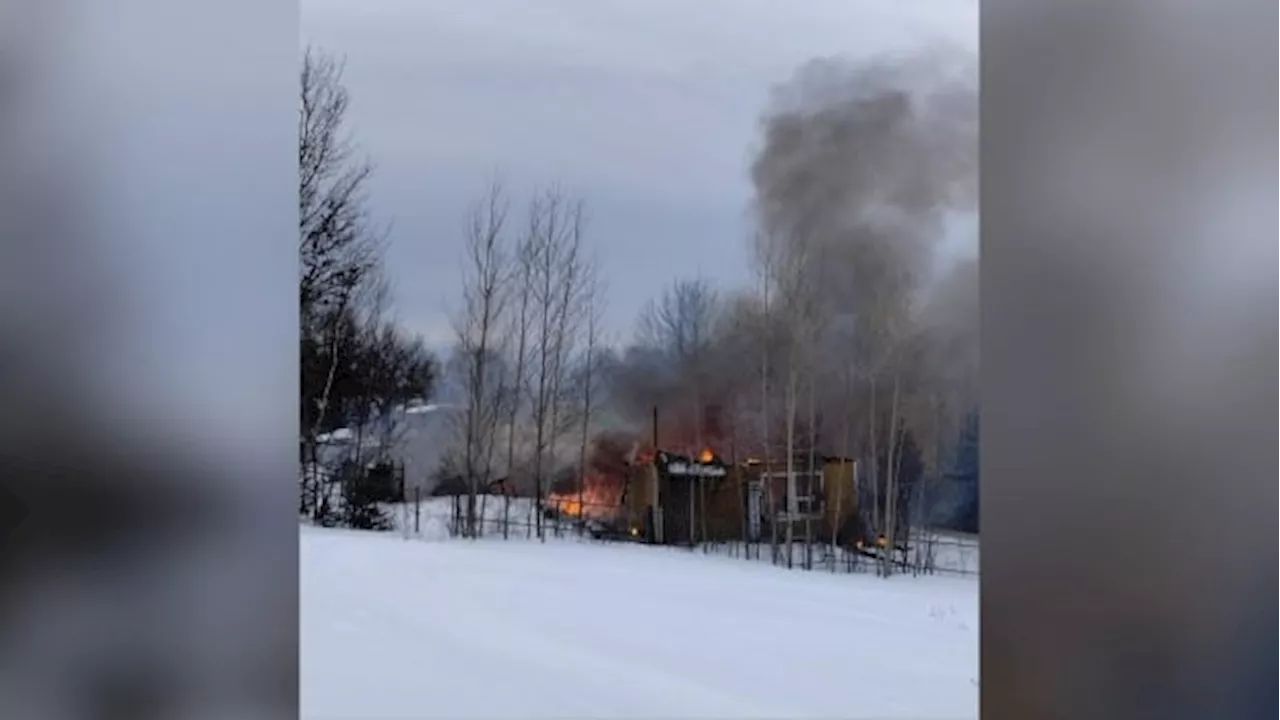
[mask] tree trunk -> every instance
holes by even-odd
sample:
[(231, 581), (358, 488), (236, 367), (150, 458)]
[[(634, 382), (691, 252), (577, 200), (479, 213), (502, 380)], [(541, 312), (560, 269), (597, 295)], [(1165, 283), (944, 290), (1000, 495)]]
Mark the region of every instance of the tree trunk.
[(833, 518), (831, 525), (830, 548), (832, 567), (832, 571), (835, 571), (842, 549), (838, 539), (843, 502), (843, 488), (845, 484), (843, 474), (847, 467), (850, 471), (850, 479), (854, 477), (856, 470), (848, 465), (847, 455), (841, 458), (841, 469), (842, 473), (840, 481), (836, 484)]
[[(514, 481), (516, 427), (521, 403), (521, 395), (524, 389), (524, 377), (526, 360), (528, 327), (529, 273), (526, 265), (522, 265), (521, 286), (521, 305), (519, 319), (516, 372), (513, 387), (511, 405), (508, 421), (507, 456), (505, 498), (503, 512), (503, 539), (509, 539), (510, 505), (510, 495)], [(522, 260), (525, 264), (529, 261), (527, 254)]]
[(592, 397), (592, 391), (595, 333), (594, 318), (588, 328), (588, 336), (585, 375), (584, 402), (579, 468), (578, 501), (579, 516), (578, 521), (578, 533), (580, 537), (584, 534), (586, 517), (585, 496), (585, 487), (587, 475), (588, 450)]
[[(317, 416), (308, 434), (307, 441), (310, 447), (312, 462), (307, 474), (311, 475), (311, 513), (314, 520), (321, 520), (319, 513), (321, 498), (324, 493), (323, 478), (320, 474), (318, 440), (319, 430), (328, 411), (328, 406), (339, 362), (339, 334), (337, 324), (341, 320), (335, 320), (329, 329), (331, 335), (330, 362), (324, 387), (318, 401)], [(342, 302), (341, 308), (345, 308), (346, 303)]]
[(872, 494), (872, 502), (870, 518), (874, 551), (878, 571), (881, 551), (879, 540), (881, 529), (880, 487), (879, 478), (880, 459), (878, 455), (876, 401), (876, 379), (873, 373), (869, 381), (869, 399), (868, 406), (869, 410), (868, 425), (869, 451), (871, 461), (869, 471)]
[(481, 500), (479, 514), (478, 535), (482, 537), (487, 519), (486, 511), (488, 499), (492, 491), (494, 457), (497, 445), (497, 439), (496, 435), (500, 421), (499, 416), (501, 409), (501, 397), (506, 391), (500, 389), (491, 409), (491, 417), (486, 417), (486, 429), (484, 434), (485, 446), (485, 454), (484, 475), (485, 485)]
[(761, 341), (762, 352), (761, 373), (762, 457), (763, 462), (761, 474), (763, 500), (768, 515), (771, 538), (771, 562), (776, 564), (778, 560), (778, 546), (777, 519), (774, 486), (770, 473), (772, 472), (771, 439), (771, 430), (769, 408), (769, 350), (771, 337), (770, 296), (769, 278), (766, 272), (763, 284), (763, 311)]
[(737, 451), (738, 441), (738, 425), (741, 414), (740, 396), (735, 393), (733, 400), (734, 411), (730, 435), (730, 462), (734, 473), (731, 480), (737, 487), (741, 532), (743, 556), (750, 557), (748, 550), (750, 541), (749, 529), (751, 520), (748, 516), (748, 509), (747, 496), (748, 488), (744, 482), (744, 475), (738, 461)]
[[(809, 443), (808, 462), (809, 484), (808, 493), (811, 498), (816, 494), (813, 486), (816, 469), (816, 415), (815, 392), (815, 373), (811, 363), (808, 386), (808, 407)], [(819, 510), (814, 507), (811, 499), (809, 513), (805, 521), (806, 543), (806, 561), (807, 569), (812, 569), (812, 555), (813, 549), (812, 538), (813, 530), (811, 516)], [(819, 483), (819, 491), (824, 490), (823, 483)]]
[(571, 255), (565, 259), (567, 263), (565, 271), (567, 275), (559, 280), (564, 284), (560, 302), (556, 307), (556, 325), (554, 337), (554, 350), (552, 356), (550, 407), (551, 418), (547, 451), (553, 472), (556, 461), (555, 449), (560, 432), (560, 406), (567, 335), (567, 325), (570, 312), (570, 305), (575, 287), (577, 265), (576, 244)]
[[(539, 342), (539, 372), (535, 414), (535, 456), (534, 468), (535, 486), (534, 521), (536, 525), (536, 535), (540, 540), (544, 540), (543, 515), (543, 491), (544, 483), (543, 474), (547, 412), (547, 389), (549, 366), (550, 319), (551, 307), (547, 304), (549, 300), (543, 299), (541, 311), (542, 318)], [(543, 268), (545, 298), (550, 298), (550, 268)]]
[(797, 486), (794, 467), (797, 372), (795, 365), (795, 350), (793, 345), (789, 353), (787, 390), (786, 391), (786, 456), (785, 462), (786, 482), (786, 523), (785, 532), (786, 564), (789, 569), (793, 567), (794, 529), (794, 519), (797, 512)]
[(893, 562), (896, 549), (896, 540), (894, 533), (896, 528), (898, 457), (901, 447), (898, 423), (900, 377), (895, 370), (891, 400), (889, 444), (887, 451), (888, 457), (887, 478), (885, 520), (885, 559), (883, 564), (885, 578), (893, 574)]
[[(851, 409), (852, 403), (852, 373), (846, 368), (844, 375), (844, 396), (851, 406), (841, 413), (842, 423), (842, 439), (841, 450), (843, 471), (845, 461), (849, 458), (851, 453), (852, 435)], [(853, 494), (852, 500), (856, 512), (857, 506), (857, 477), (856, 464), (850, 469), (850, 476), (849, 480)], [(837, 542), (836, 537), (842, 524), (842, 507), (838, 506), (833, 523), (833, 543)], [(841, 481), (841, 487), (845, 484)]]
[(478, 457), (481, 441), (483, 404), (485, 403), (485, 383), (488, 326), (489, 301), (487, 297), (483, 300), (482, 317), (480, 321), (478, 349), (474, 350), (471, 366), (471, 375), (470, 398), (467, 421), (465, 449), (465, 470), (468, 481), (468, 495), (465, 525), (467, 537), (474, 539), (477, 537), (477, 497), (479, 488)]

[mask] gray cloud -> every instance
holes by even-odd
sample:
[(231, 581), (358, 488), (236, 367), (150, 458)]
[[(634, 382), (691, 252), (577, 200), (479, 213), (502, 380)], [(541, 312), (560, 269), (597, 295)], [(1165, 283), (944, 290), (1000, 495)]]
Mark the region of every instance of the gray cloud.
[(977, 48), (977, 3), (948, 0), (896, 3), (838, 0), (786, 3), (763, 0), (706, 0), (696, 3), (650, 0), (575, 2), (568, 0), (455, 2), (306, 0), (301, 8), (304, 40), (347, 55), (354, 130), (379, 167), (373, 188), (376, 212), (394, 222), (389, 259), (402, 321), (436, 343), (447, 340), (446, 305), (457, 293), (459, 223), (464, 207), (495, 170), (504, 174), (513, 193), (522, 194), (538, 183), (556, 180), (585, 196), (592, 216), (590, 229), (610, 285), (609, 329), (626, 334), (643, 302), (675, 273), (700, 273), (723, 285), (745, 280), (749, 164), (771, 88), (813, 57), (907, 53), (941, 39)]

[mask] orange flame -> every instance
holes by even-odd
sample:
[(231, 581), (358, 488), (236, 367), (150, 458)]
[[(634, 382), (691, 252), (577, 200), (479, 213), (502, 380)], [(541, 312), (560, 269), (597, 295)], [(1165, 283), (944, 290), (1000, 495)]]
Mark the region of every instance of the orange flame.
[(713, 451), (709, 448), (703, 448), (697, 457), (698, 462), (703, 463), (709, 463), (713, 461), (715, 456)]
[(562, 514), (577, 517), (581, 516), (582, 512), (582, 503), (575, 497), (562, 497), (552, 496), (551, 499), (558, 511)]
[(596, 519), (605, 519), (613, 517), (617, 512), (621, 497), (621, 486), (588, 476), (582, 492), (553, 493), (548, 496), (547, 501), (560, 514), (573, 517), (584, 517)]

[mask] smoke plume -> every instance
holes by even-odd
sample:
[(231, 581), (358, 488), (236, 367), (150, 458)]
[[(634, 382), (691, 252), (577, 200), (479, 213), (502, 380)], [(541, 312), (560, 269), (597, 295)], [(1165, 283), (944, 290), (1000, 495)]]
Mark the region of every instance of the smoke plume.
[[(815, 60), (801, 67), (789, 81), (776, 88), (762, 123), (762, 144), (750, 169), (760, 230), (785, 251), (804, 244), (814, 261), (813, 276), (828, 287), (855, 286), (880, 293), (913, 294), (925, 280), (948, 216), (973, 211), (977, 192), (977, 106), (976, 65), (971, 54), (941, 46), (911, 58), (887, 57), (857, 62), (835, 59)], [(851, 306), (856, 298), (843, 298), (842, 305)]]

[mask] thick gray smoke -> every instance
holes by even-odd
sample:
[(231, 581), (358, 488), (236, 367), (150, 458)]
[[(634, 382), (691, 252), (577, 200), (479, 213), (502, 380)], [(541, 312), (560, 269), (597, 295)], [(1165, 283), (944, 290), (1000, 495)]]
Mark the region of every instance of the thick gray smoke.
[[(977, 196), (977, 76), (974, 56), (948, 47), (933, 49), (908, 58), (887, 57), (855, 62), (830, 58), (809, 62), (774, 92), (770, 109), (762, 120), (763, 141), (751, 169), (760, 228), (783, 251), (803, 245), (817, 275), (837, 273), (842, 277), (814, 278), (841, 287), (858, 286), (866, 291), (911, 298), (931, 274), (933, 257), (950, 218), (972, 212)], [(857, 303), (851, 296), (839, 304), (847, 307)]]
[[(761, 122), (761, 142), (751, 167), (757, 219), (772, 266), (761, 268), (772, 278), (776, 299), (779, 285), (790, 283), (791, 291), (818, 305), (819, 342), (835, 345), (824, 356), (842, 364), (871, 360), (885, 335), (920, 330), (933, 334), (939, 349), (976, 350), (976, 307), (957, 302), (950, 310), (935, 303), (976, 298), (976, 274), (972, 263), (952, 263), (940, 279), (935, 271), (935, 256), (955, 217), (973, 213), (977, 192), (977, 101), (975, 57), (943, 47), (908, 58), (878, 58), (867, 61), (817, 60), (802, 66), (789, 81), (776, 88)], [(741, 444), (757, 438), (763, 430), (744, 418), (759, 409), (759, 345), (779, 343), (791, 321), (786, 309), (770, 311), (771, 321), (760, 318), (760, 299), (753, 291), (722, 308), (705, 362), (706, 377), (697, 383), (676, 368), (660, 347), (637, 347), (621, 358), (611, 377), (617, 405), (646, 437), (652, 404), (663, 408), (660, 420), (662, 438), (692, 436), (695, 388), (698, 401), (742, 417)], [(818, 370), (826, 381), (839, 382), (839, 372), (834, 366)], [(831, 407), (831, 417), (843, 417), (844, 409)], [(945, 380), (959, 388), (967, 377)], [(765, 324), (771, 339), (762, 341)], [(770, 373), (779, 372), (776, 356)]]

